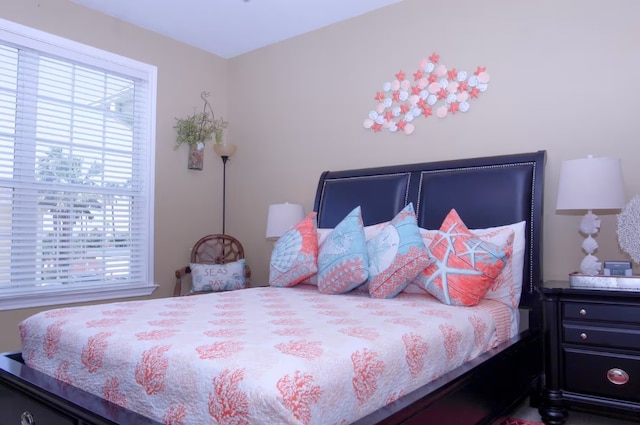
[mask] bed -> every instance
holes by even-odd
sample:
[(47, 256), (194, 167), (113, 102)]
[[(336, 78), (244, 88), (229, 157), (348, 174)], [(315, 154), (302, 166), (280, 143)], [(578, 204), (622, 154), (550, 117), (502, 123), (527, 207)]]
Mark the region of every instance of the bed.
[[(390, 221), (409, 204), (413, 205), (419, 226), (424, 229), (437, 229), (453, 207), (471, 229), (486, 229), (523, 222), (522, 290), (519, 299), (519, 306), (528, 325), (524, 331), (514, 331), (512, 314), (507, 337), (487, 336), (488, 342), (473, 353), (464, 353), (454, 368), (443, 373), (428, 371), (418, 386), (414, 380), (408, 392), (399, 387), (393, 396), (386, 395), (357, 412), (332, 418), (329, 422), (318, 422), (309, 409), (298, 408), (297, 422), (288, 422), (287, 415), (259, 423), (305, 423), (416, 424), (428, 423), (465, 424), (492, 424), (501, 418), (536, 389), (541, 371), (540, 309), (542, 209), (545, 151), (540, 152), (341, 171), (326, 171), (320, 177), (314, 205), (319, 228), (335, 228), (354, 207), (361, 207), (363, 225), (368, 226)], [(28, 366), (24, 362), (46, 371), (30, 347), (20, 353), (5, 353), (0, 358), (0, 423), (39, 421), (54, 424), (179, 423), (179, 415), (172, 418), (151, 414), (137, 405), (133, 409), (122, 408), (136, 396), (121, 390), (119, 401), (110, 391), (110, 401), (79, 388), (86, 384), (71, 385), (75, 378), (51, 371), (45, 373)], [(304, 284), (294, 288), (254, 288), (226, 293), (108, 305), (112, 315), (121, 315), (123, 311), (163, 305), (165, 310), (188, 312), (198, 304), (210, 303), (208, 296), (226, 300), (222, 305), (242, 304), (245, 311), (250, 310), (243, 319), (254, 324), (247, 332), (266, 332), (270, 326), (279, 326), (278, 320), (262, 320), (259, 311), (263, 307), (280, 317), (288, 314), (278, 298), (285, 293), (297, 297), (293, 302), (305, 306), (317, 323), (328, 314), (334, 326), (319, 327), (312, 332), (344, 332), (346, 322), (340, 316), (356, 309), (373, 309), (381, 322), (373, 327), (394, 329), (388, 320), (416, 323), (405, 317), (397, 318), (398, 313), (411, 314), (409, 307), (430, 298), (424, 294), (402, 293), (392, 299), (371, 299), (363, 292), (343, 295), (321, 295), (313, 286)], [(467, 315), (472, 309), (442, 305), (436, 301), (432, 307), (419, 306), (418, 314), (435, 311), (437, 316), (447, 316), (447, 309), (465, 309)], [(55, 319), (70, 314), (93, 314), (90, 310), (55, 309), (48, 314)], [(228, 329), (215, 327), (229, 325), (228, 316), (223, 324), (211, 323), (209, 337), (229, 334)], [(496, 309), (497, 302), (478, 303), (476, 316)], [(264, 355), (276, 371), (278, 359), (268, 350)], [(218, 420), (222, 423), (257, 423), (236, 418), (236, 422), (228, 418)], [(240, 354), (232, 359), (249, 371)], [(368, 383), (364, 381), (360, 394), (371, 393)], [(108, 370), (118, 369), (117, 360), (102, 359), (98, 362), (116, 361)], [(367, 368), (373, 361), (365, 356), (360, 361)], [(408, 381), (403, 376), (401, 370), (397, 376), (398, 382)], [(123, 362), (120, 375), (127, 375), (127, 367)], [(351, 344), (353, 339), (345, 338), (339, 345)], [(209, 397), (210, 404), (224, 407), (213, 398)], [(313, 348), (304, 352), (307, 357), (317, 352)], [(290, 387), (295, 387), (295, 380), (284, 382)], [(355, 336), (366, 341), (370, 334)], [(318, 363), (321, 370), (334, 368)], [(89, 364), (95, 364), (95, 357), (89, 356)], [(411, 332), (423, 331), (420, 325)], [(253, 400), (250, 408), (261, 402)], [(255, 372), (267, 373), (263, 367)], [(385, 378), (393, 382), (394, 374)], [(270, 394), (259, 394), (265, 400)], [(315, 397), (312, 390), (306, 397)]]

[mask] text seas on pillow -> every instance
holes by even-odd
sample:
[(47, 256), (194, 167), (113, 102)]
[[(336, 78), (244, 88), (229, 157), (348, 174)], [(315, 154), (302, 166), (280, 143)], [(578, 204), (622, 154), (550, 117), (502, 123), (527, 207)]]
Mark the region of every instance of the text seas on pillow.
[(192, 287), (191, 292), (213, 292), (234, 290), (244, 288), (246, 284), (245, 270), (246, 262), (245, 258), (233, 262), (222, 264), (213, 264), (191, 263), (190, 266), (192, 277)]

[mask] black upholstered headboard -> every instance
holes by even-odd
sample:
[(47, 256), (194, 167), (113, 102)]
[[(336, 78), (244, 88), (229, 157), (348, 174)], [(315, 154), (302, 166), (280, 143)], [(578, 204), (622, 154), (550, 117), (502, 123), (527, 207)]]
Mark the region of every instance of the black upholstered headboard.
[(430, 229), (438, 229), (449, 211), (454, 207), (469, 228), (484, 228), (510, 224), (526, 220), (526, 234), (527, 240), (521, 301), (521, 307), (532, 306), (537, 300), (537, 292), (542, 280), (542, 223), (544, 170), (546, 151), (528, 153), (444, 161), (339, 171), (325, 171), (320, 178), (314, 205), (318, 220), (318, 226), (322, 228), (335, 227), (355, 206), (361, 206), (364, 224), (369, 225), (391, 220), (408, 202), (413, 202), (420, 227)]

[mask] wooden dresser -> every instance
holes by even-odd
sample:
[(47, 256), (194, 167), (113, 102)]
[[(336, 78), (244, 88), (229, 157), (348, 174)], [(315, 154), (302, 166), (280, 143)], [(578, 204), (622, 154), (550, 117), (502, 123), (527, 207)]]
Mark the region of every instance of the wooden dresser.
[(543, 290), (543, 313), (544, 375), (539, 410), (546, 425), (561, 425), (565, 423), (570, 410), (574, 409), (602, 415), (640, 421), (640, 292), (571, 288), (568, 281), (553, 281), (545, 283)]

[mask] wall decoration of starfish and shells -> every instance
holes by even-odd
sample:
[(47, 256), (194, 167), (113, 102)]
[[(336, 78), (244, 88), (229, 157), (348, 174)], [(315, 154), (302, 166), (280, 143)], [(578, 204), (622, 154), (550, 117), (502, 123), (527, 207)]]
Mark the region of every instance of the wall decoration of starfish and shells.
[(448, 69), (444, 64), (439, 63), (440, 57), (436, 52), (420, 61), (418, 70), (413, 73), (413, 82), (408, 79), (406, 74), (401, 70), (396, 74), (394, 80), (385, 82), (381, 91), (376, 92), (375, 99), (378, 102), (375, 109), (369, 112), (368, 118), (364, 120), (364, 127), (380, 133), (384, 128), (393, 133), (400, 131), (407, 135), (412, 134), (415, 129), (414, 120), (420, 117), (427, 118), (434, 115), (441, 118), (461, 112), (467, 112), (470, 108), (470, 101), (477, 98), (487, 90), (490, 77), (485, 68), (480, 66), (471, 74), (464, 71), (459, 71), (455, 68)]

